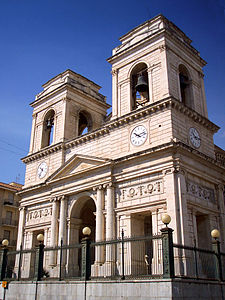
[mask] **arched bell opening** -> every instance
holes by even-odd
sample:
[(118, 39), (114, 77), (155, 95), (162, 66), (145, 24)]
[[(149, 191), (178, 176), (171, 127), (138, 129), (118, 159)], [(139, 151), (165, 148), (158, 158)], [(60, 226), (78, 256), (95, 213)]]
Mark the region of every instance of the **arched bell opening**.
[[(83, 196), (76, 201), (71, 211), (69, 222), (69, 245), (79, 245), (84, 237), (82, 231), (84, 227), (88, 227), (91, 229), (91, 233), (90, 237), (91, 241), (95, 241), (95, 231), (96, 225), (95, 216), (96, 206), (94, 201), (91, 197), (87, 196)], [(81, 269), (81, 248), (77, 247), (69, 249), (68, 262), (68, 273), (72, 276), (76, 276), (80, 275)], [(95, 250), (92, 246), (91, 261), (93, 265), (95, 256)]]
[(179, 68), (179, 81), (180, 95), (180, 99), (183, 104), (191, 108), (193, 108), (192, 90), (191, 81), (189, 73), (187, 69), (184, 65), (180, 65)]
[(133, 110), (141, 107), (145, 105), (149, 102), (149, 93), (148, 78), (147, 65), (144, 63), (140, 63), (134, 67), (131, 73), (131, 110)]
[(88, 112), (84, 111), (80, 111), (79, 113), (78, 130), (78, 136), (86, 134), (86, 133), (91, 131), (92, 129), (92, 120), (91, 116)]
[(48, 146), (52, 144), (54, 140), (54, 128), (55, 118), (55, 114), (54, 110), (49, 110), (44, 119), (43, 125), (42, 138), (41, 148), (47, 147)]

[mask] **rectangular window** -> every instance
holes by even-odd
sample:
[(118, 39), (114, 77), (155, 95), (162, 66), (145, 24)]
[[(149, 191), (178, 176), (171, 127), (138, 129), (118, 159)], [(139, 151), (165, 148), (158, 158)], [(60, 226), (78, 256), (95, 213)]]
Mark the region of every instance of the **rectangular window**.
[(10, 231), (6, 230), (4, 230), (3, 240), (4, 239), (8, 239), (6, 240), (10, 241)]
[(11, 211), (7, 211), (6, 214), (6, 224), (11, 225), (12, 223), (12, 212)]

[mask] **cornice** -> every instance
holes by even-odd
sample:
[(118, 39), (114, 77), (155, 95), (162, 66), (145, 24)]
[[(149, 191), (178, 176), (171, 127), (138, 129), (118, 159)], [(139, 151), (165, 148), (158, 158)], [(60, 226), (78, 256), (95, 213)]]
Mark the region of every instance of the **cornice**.
[(192, 119), (194, 122), (198, 123), (203, 126), (215, 133), (219, 130), (219, 127), (198, 113), (191, 109), (185, 106), (184, 104), (172, 97), (168, 97), (159, 101), (152, 103), (145, 107), (131, 112), (123, 116), (105, 123), (102, 127), (84, 135), (73, 139), (68, 141), (62, 142), (55, 145), (49, 146), (35, 153), (29, 155), (21, 159), (24, 163), (28, 163), (35, 160), (42, 158), (50, 154), (61, 150), (65, 150), (78, 145), (83, 144), (92, 140), (99, 138), (108, 134), (115, 129), (125, 126), (128, 124), (132, 124), (133, 122), (144, 118), (155, 113), (156, 112), (171, 108), (175, 109), (180, 112)]

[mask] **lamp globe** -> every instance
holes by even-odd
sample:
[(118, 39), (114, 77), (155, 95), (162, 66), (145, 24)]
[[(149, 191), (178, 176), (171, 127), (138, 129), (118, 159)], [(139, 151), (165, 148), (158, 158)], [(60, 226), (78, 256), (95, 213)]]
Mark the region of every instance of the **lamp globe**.
[(7, 239), (3, 239), (5, 240), (2, 240), (2, 245), (6, 247), (9, 245), (9, 241)]
[(166, 214), (163, 214), (161, 218), (162, 222), (167, 226), (171, 221), (171, 219), (170, 215)]
[(88, 236), (90, 236), (91, 232), (91, 229), (88, 227), (84, 227), (82, 231), (83, 235)]
[(216, 239), (220, 237), (220, 233), (218, 229), (213, 229), (211, 232), (211, 234), (212, 238)]

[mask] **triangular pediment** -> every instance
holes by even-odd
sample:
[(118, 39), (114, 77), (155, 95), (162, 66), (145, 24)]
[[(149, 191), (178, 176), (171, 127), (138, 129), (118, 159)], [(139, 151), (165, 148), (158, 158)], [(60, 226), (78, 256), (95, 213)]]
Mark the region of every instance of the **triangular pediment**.
[(52, 174), (47, 180), (48, 182), (76, 175), (84, 172), (88, 172), (92, 170), (106, 165), (110, 163), (111, 161), (112, 160), (102, 158), (84, 155), (75, 154), (75, 155), (70, 158), (67, 162)]

